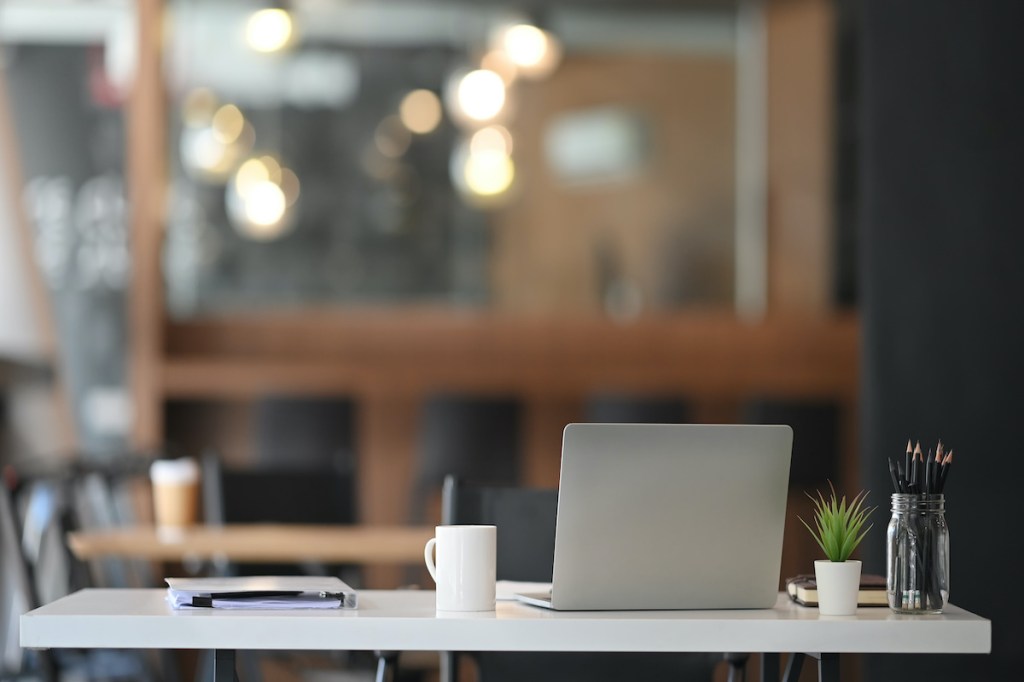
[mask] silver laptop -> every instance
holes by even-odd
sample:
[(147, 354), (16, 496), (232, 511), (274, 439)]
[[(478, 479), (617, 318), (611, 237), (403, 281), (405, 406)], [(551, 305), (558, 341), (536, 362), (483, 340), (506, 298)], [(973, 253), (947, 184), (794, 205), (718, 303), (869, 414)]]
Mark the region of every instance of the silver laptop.
[(564, 430), (556, 525), (552, 586), (549, 594), (517, 594), (522, 602), (560, 610), (616, 610), (770, 608), (776, 603), (778, 591), (793, 433), (788, 425), (569, 424)]

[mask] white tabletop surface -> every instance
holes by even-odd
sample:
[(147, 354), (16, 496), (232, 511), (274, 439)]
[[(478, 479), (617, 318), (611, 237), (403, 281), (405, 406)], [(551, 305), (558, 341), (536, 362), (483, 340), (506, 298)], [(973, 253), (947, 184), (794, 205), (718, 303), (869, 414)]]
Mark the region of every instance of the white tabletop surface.
[(885, 608), (863, 608), (853, 617), (820, 617), (816, 608), (799, 607), (781, 593), (774, 609), (713, 611), (554, 612), (513, 602), (499, 602), (496, 611), (482, 614), (445, 614), (436, 612), (433, 591), (362, 591), (358, 610), (277, 611), (173, 610), (165, 601), (166, 590), (90, 589), (68, 596), (21, 616), (21, 646), (33, 648), (97, 648), (359, 650), (683, 651), (944, 653), (989, 653), (991, 644), (991, 621), (950, 605), (942, 616), (900, 616)]

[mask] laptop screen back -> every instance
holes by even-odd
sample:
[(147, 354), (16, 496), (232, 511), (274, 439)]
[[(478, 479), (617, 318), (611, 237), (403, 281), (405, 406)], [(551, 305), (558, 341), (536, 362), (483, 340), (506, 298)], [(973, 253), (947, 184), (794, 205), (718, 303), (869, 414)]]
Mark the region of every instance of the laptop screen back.
[(570, 424), (564, 431), (553, 570), (552, 607), (571, 610), (768, 608), (774, 605), (778, 591), (793, 431), (788, 426), (724, 425)]

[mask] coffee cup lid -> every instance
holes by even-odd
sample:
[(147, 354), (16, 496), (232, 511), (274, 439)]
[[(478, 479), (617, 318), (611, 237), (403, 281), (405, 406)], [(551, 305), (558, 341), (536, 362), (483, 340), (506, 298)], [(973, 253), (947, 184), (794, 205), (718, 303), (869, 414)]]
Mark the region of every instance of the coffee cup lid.
[(155, 460), (150, 467), (150, 475), (152, 480), (168, 483), (191, 483), (198, 480), (199, 472), (198, 466), (194, 460), (189, 458), (182, 458), (171, 460)]

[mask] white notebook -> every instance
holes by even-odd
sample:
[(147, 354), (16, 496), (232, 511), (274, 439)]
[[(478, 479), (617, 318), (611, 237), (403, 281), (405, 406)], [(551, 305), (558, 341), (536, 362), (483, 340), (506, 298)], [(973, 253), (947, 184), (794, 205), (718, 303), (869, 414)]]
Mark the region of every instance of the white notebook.
[(358, 604), (357, 593), (348, 585), (336, 577), (302, 576), (259, 576), (252, 577), (170, 578), (166, 578), (168, 589), (167, 599), (173, 608), (275, 609), (356, 609)]

